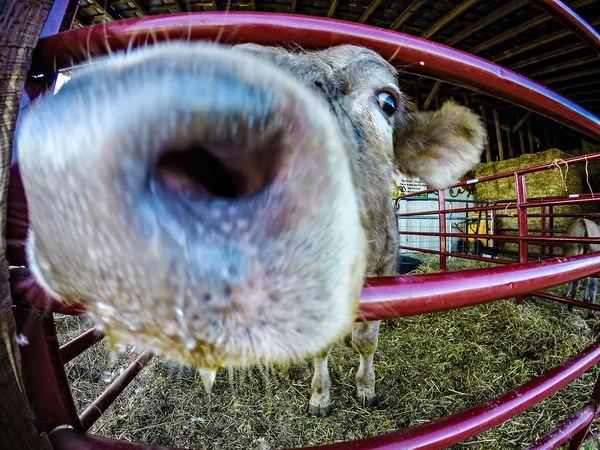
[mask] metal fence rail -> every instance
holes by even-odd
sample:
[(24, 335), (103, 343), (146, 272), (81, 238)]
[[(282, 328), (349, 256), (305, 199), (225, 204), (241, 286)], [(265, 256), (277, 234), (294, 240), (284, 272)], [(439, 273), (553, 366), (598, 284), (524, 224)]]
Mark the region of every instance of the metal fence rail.
[[(332, 20), (279, 14), (205, 12), (201, 14), (178, 14), (117, 21), (48, 36), (40, 40), (31, 69), (31, 75), (41, 75), (31, 84), (53, 80), (57, 70), (82, 62), (88, 57), (131, 46), (142, 45), (149, 41), (171, 39), (216, 39), (226, 43), (257, 42), (265, 44), (281, 44), (283, 37), (305, 48), (322, 48), (344, 43), (364, 45), (377, 51), (393, 63), (406, 66), (413, 73), (434, 77), (495, 96), (556, 120), (596, 139), (600, 138), (600, 119), (557, 93), (516, 73), (472, 55), (423, 39), (367, 26)], [(517, 233), (519, 265), (509, 265), (510, 260), (493, 260), (507, 266), (427, 275), (368, 279), (362, 294), (358, 320), (395, 317), (452, 309), (526, 294), (600, 272), (600, 255), (593, 255), (528, 262), (528, 243), (540, 242), (537, 236), (529, 236), (527, 227), (528, 207), (549, 207), (547, 218), (560, 217), (550, 209), (566, 199), (526, 199), (524, 174), (549, 168), (541, 166), (474, 181), (478, 182), (511, 176), (515, 177), (518, 200), (491, 205), (446, 210), (444, 192), (439, 192), (438, 209), (429, 213), (440, 218), (440, 251), (440, 267), (445, 271), (447, 257), (454, 254), (446, 250), (446, 215), (457, 212), (516, 209), (519, 222)], [(11, 270), (11, 283), (18, 329), (31, 343), (21, 349), (25, 386), (41, 429), (49, 432), (55, 449), (146, 449), (150, 446), (107, 439), (84, 433), (153, 356), (144, 352), (81, 416), (76, 412), (63, 364), (102, 339), (102, 334), (90, 332), (59, 348), (52, 315), (39, 315), (38, 309), (77, 315), (84, 314), (85, 308), (79, 304), (65, 305), (49, 297), (32, 281), (26, 268), (21, 267)], [(519, 413), (555, 392), (600, 361), (600, 342), (540, 377), (483, 404), (427, 424), (364, 440), (319, 447), (324, 450), (343, 449), (441, 448), (475, 435)], [(23, 243), (27, 225), (26, 204), (16, 165), (12, 167), (9, 204), (8, 257), (14, 266), (26, 266)], [(553, 448), (572, 436), (571, 449), (579, 448), (597, 409), (599, 389), (595, 389), (590, 402), (532, 448)], [(48, 23), (61, 23), (66, 10), (57, 6), (49, 18)], [(600, 154), (568, 160), (571, 164), (600, 158)], [(568, 199), (572, 204), (590, 200), (586, 196)], [(565, 242), (560, 237), (542, 242)], [(465, 296), (466, 283), (473, 292)], [(28, 92), (39, 94), (41, 89), (32, 89)], [(472, 181), (455, 185), (463, 188)], [(56, 427), (69, 424), (73, 429)]]

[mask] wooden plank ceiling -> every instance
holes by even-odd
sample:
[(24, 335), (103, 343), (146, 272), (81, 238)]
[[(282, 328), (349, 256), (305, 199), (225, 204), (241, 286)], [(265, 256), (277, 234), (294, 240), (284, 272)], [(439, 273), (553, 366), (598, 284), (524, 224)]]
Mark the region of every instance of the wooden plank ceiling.
[[(105, 22), (148, 15), (211, 11), (254, 11), (296, 14), (325, 17), (366, 24), (418, 36), (456, 48), (500, 64), (547, 86), (596, 114), (600, 114), (600, 56), (562, 24), (527, 0), (278, 0), (79, 0), (80, 5), (74, 23), (74, 28)], [(448, 97), (463, 102), (480, 113), (489, 125), (489, 157), (494, 160), (516, 156), (524, 152), (541, 151), (555, 146), (564, 149), (580, 147), (582, 136), (549, 120), (497, 99), (434, 80), (402, 73), (401, 85), (421, 109), (435, 108)], [(600, 30), (600, 0), (572, 0), (564, 1), (596, 30)]]

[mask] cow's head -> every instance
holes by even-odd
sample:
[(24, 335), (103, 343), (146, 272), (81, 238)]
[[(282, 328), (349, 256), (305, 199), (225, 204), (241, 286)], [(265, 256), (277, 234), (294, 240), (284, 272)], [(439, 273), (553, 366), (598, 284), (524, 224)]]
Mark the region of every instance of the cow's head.
[(193, 43), (167, 43), (102, 58), (77, 75), (56, 94), (42, 97), (24, 118), (18, 136), (18, 155), (30, 213), (29, 263), (37, 281), (53, 295), (66, 300), (81, 299), (88, 307), (92, 318), (117, 342), (138, 341), (170, 357), (205, 368), (299, 359), (323, 349), (348, 331), (354, 320), (370, 254), (376, 250), (367, 240), (375, 240), (390, 212), (388, 193), (394, 167), (439, 188), (454, 182), (479, 161), (485, 135), (478, 117), (463, 107), (447, 103), (437, 112), (415, 112), (408, 109), (392, 66), (373, 51), (350, 45), (309, 53), (250, 45), (231, 47)]

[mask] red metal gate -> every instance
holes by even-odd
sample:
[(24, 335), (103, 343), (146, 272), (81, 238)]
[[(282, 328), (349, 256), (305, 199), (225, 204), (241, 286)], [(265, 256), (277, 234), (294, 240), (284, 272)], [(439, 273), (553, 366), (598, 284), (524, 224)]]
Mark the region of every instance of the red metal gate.
[[(370, 47), (395, 63), (414, 64), (415, 71), (493, 95), (554, 119), (596, 139), (600, 139), (600, 119), (546, 87), (480, 58), (419, 38), (366, 26), (331, 20), (274, 14), (212, 13), (172, 15), (119, 21), (56, 34), (66, 12), (72, 24), (73, 2), (58, 0), (37, 48), (31, 72), (39, 87), (40, 80), (52, 85), (57, 70), (82, 62), (86, 57), (129, 46), (141, 45), (152, 40), (177, 39), (215, 39), (226, 43), (237, 42), (281, 43), (282, 36), (307, 48), (321, 48), (344, 43), (353, 43)], [(552, 205), (591, 201), (587, 196), (565, 199), (527, 199), (524, 180), (525, 173), (549, 169), (541, 166), (478, 180), (484, 182), (499, 177), (516, 177), (516, 203), (470, 208), (469, 211), (517, 209), (518, 235), (511, 238), (519, 243), (519, 262), (497, 259), (499, 267), (415, 276), (368, 278), (363, 291), (358, 320), (383, 319), (458, 308), (532, 293), (541, 296), (541, 290), (600, 272), (600, 254), (528, 261), (528, 243), (540, 242), (547, 246), (568, 241), (565, 237), (530, 236), (527, 227), (528, 207), (542, 207), (550, 221), (553, 216)], [(97, 400), (80, 415), (76, 412), (63, 365), (102, 339), (102, 333), (90, 331), (59, 348), (52, 314), (40, 315), (39, 310), (82, 315), (82, 308), (57, 304), (32, 282), (27, 268), (12, 268), (11, 279), (18, 331), (29, 344), (21, 348), (27, 393), (41, 430), (49, 432), (55, 449), (140, 449), (148, 446), (102, 438), (85, 433), (150, 360), (153, 355), (144, 352), (123, 372)], [(358, 449), (443, 448), (480, 433), (514, 416), (554, 393), (600, 361), (600, 343), (596, 342), (584, 351), (540, 377), (485, 403), (445, 418), (416, 427), (358, 441), (317, 447), (323, 449), (354, 448)], [(9, 196), (8, 259), (13, 266), (26, 266), (23, 244), (27, 225), (27, 212), (16, 163), (13, 167)], [(572, 437), (571, 448), (579, 448), (598, 409), (600, 389), (598, 383), (589, 402), (530, 448), (555, 448)], [(441, 266), (445, 270), (446, 238), (450, 235), (441, 224), (439, 233)], [(443, 192), (439, 192), (437, 216), (444, 225), (447, 212)], [(600, 307), (545, 295), (550, 299), (594, 309)], [(600, 154), (568, 160), (570, 164), (599, 159)], [(29, 96), (39, 92), (32, 81), (28, 86)], [(556, 2), (563, 13), (569, 11)], [(493, 239), (508, 239), (494, 234)]]

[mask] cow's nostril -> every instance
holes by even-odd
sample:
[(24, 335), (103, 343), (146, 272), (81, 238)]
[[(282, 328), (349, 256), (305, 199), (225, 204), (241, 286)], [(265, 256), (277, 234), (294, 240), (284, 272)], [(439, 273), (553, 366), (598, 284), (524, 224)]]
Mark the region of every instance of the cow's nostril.
[(158, 179), (166, 188), (178, 194), (182, 193), (211, 198), (223, 198), (232, 199), (251, 195), (265, 187), (272, 181), (275, 176), (278, 161), (277, 152), (221, 150), (207, 147), (196, 144), (183, 149), (165, 150), (158, 159), (155, 167)]

